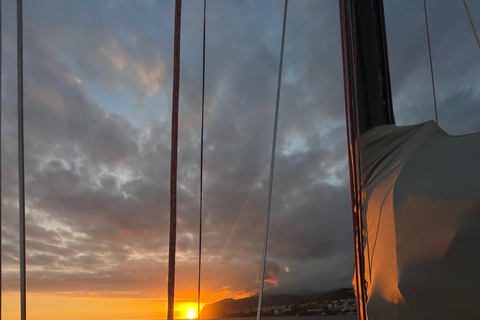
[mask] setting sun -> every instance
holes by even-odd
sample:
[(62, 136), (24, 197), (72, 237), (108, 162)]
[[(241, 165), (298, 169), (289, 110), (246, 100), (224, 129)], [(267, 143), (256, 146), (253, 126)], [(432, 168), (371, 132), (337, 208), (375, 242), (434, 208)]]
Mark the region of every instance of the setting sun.
[[(175, 319), (197, 319), (198, 317), (198, 306), (197, 302), (186, 302), (181, 301), (177, 302), (176, 303)], [(201, 303), (200, 305), (200, 309), (202, 309), (205, 304), (206, 303)]]

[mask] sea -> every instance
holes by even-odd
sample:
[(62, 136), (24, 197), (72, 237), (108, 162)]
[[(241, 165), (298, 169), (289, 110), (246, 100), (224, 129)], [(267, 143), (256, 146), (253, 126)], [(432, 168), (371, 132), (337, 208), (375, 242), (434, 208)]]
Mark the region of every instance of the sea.
[[(269, 320), (358, 320), (357, 315), (323, 315), (325, 316), (317, 315), (311, 316), (262, 316), (262, 319)], [(256, 320), (256, 317), (230, 317), (228, 318), (208, 318), (205, 320)], [(154, 319), (157, 320), (167, 320), (165, 319)]]
[[(315, 316), (272, 316), (268, 317), (262, 316), (262, 319), (269, 320), (358, 320), (357, 315), (328, 315), (320, 316), (322, 315), (317, 315)], [(238, 318), (219, 318), (214, 320), (253, 320), (257, 318), (253, 317), (240, 317)]]

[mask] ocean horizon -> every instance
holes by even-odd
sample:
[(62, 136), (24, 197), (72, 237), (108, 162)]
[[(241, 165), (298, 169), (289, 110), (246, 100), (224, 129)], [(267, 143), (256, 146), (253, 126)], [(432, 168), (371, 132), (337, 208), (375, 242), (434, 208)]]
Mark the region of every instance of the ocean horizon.
[[(276, 320), (312, 320), (336, 320), (334, 319), (341, 320), (354, 320), (358, 319), (357, 315), (314, 315), (310, 316), (262, 316), (262, 318), (269, 318), (267, 319), (273, 318)], [(218, 320), (237, 320), (256, 319), (256, 317), (239, 317), (235, 318), (210, 318), (213, 320), (213, 319)], [(207, 319), (205, 320), (209, 320), (211, 319)]]
[[(277, 320), (316, 320), (354, 320), (358, 319), (356, 315), (313, 315), (311, 316), (262, 316), (262, 318), (273, 318)], [(201, 318), (204, 320), (249, 320), (256, 319), (256, 317), (230, 317), (226, 318)], [(153, 320), (168, 320), (164, 318), (165, 319), (150, 319)], [(177, 320), (189, 320), (187, 319), (183, 319), (177, 318)], [(131, 320), (138, 320), (136, 319), (128, 319)]]

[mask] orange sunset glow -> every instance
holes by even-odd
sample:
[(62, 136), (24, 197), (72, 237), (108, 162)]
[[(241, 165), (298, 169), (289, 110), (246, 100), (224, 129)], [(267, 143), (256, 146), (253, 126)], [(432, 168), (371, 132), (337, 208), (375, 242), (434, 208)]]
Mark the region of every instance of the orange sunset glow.
[[(87, 297), (72, 297), (49, 295), (28, 294), (28, 298), (27, 311), (30, 319), (68, 320), (83, 320), (88, 319), (93, 320), (112, 319), (158, 319), (165, 318), (167, 306), (165, 301), (158, 301), (146, 299), (113, 298)], [(2, 319), (7, 320), (18, 320), (20, 311), (19, 294), (10, 293), (3, 295), (3, 302)], [(197, 302), (185, 302), (177, 301), (175, 304), (175, 318), (180, 319), (193, 319), (197, 318)], [(205, 305), (201, 303), (201, 308)]]

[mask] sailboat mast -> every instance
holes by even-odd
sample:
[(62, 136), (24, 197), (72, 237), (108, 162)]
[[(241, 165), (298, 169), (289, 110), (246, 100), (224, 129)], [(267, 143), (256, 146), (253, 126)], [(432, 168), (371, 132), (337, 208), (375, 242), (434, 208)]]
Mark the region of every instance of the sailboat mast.
[(357, 109), (358, 129), (360, 134), (376, 126), (395, 123), (392, 105), (391, 89), (384, 15), (383, 0), (364, 0), (360, 1), (346, 0), (339, 0), (340, 7), (345, 88), (347, 93), (347, 87), (352, 87), (346, 100), (348, 109)]
[(339, 0), (344, 74), (344, 84), (349, 164), (351, 190), (355, 261), (354, 277), (357, 302), (358, 319), (363, 320), (368, 319), (366, 309), (367, 295), (365, 283), (365, 275), (363, 225), (361, 181), (361, 164), (359, 143), (358, 139), (360, 135), (373, 127), (395, 123), (392, 102), (386, 36), (383, 4), (383, 0)]
[(168, 283), (167, 286), (168, 297), (167, 304), (167, 320), (174, 320), (175, 310), (174, 312), (175, 298), (175, 273), (176, 251), (176, 237), (177, 215), (177, 175), (178, 141), (178, 127), (179, 105), (180, 75), (180, 64), (181, 24), (182, 0), (175, 0), (174, 38), (173, 84), (172, 99), (172, 118), (171, 141), (171, 156), (170, 179), (170, 222), (169, 245)]

